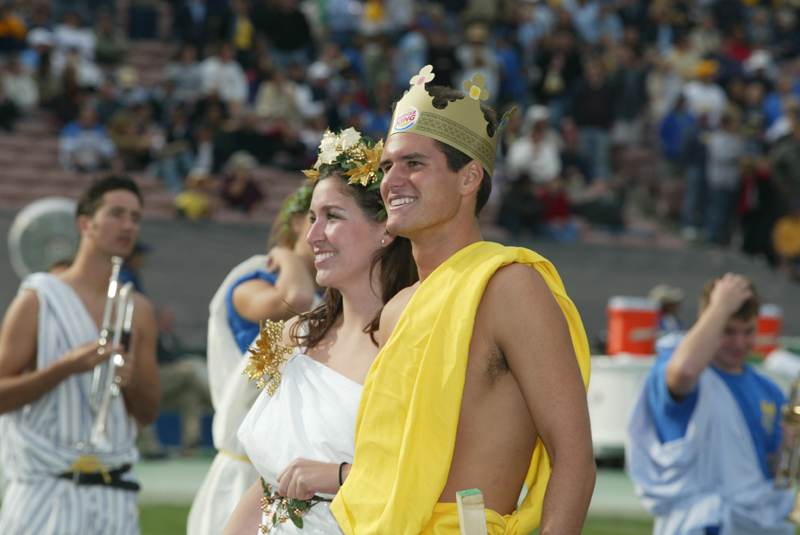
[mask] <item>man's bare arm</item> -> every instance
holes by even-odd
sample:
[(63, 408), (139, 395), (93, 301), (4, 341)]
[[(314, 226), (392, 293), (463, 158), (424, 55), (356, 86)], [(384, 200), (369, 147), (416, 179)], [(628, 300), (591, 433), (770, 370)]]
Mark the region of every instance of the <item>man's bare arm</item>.
[(552, 465), (552, 471), (544, 499), (540, 534), (580, 534), (592, 495), (596, 474), (585, 388), (572, 344), (568, 325), (562, 311), (542, 276), (532, 268), (517, 263), (500, 269), (492, 278), (484, 295), (491, 307), (492, 327), (496, 343), (502, 351), (519, 386), (539, 437), (543, 442)]
[(74, 348), (57, 361), (43, 369), (36, 369), (36, 360), (39, 302), (35, 292), (28, 290), (17, 296), (12, 302), (8, 309), (0, 329), (0, 414), (16, 410), (39, 399), (72, 374), (90, 370), (108, 357), (97, 353), (99, 342), (95, 341)]
[(125, 369), (120, 369), (119, 374), (122, 378), (121, 387), (127, 410), (142, 426), (153, 422), (157, 419), (160, 403), (157, 356), (157, 326), (154, 311), (150, 301), (139, 293), (135, 297), (134, 322), (134, 332), (129, 355), (127, 355)]
[(752, 294), (747, 282), (743, 277), (729, 273), (717, 281), (710, 295), (708, 306), (675, 350), (667, 365), (666, 372), (666, 380), (670, 394), (677, 400), (683, 399), (694, 391), (700, 376), (711, 362), (719, 348), (720, 338), (727, 322), (730, 318)]

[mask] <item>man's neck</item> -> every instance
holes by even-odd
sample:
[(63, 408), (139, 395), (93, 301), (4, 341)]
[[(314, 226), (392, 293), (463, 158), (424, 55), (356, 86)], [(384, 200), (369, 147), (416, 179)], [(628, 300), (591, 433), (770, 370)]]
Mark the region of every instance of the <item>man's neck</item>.
[(731, 366), (725, 364), (714, 360), (712, 360), (711, 365), (718, 370), (725, 373), (733, 375), (739, 375), (745, 373), (745, 364), (743, 363), (739, 365)]
[(88, 290), (93, 293), (96, 292), (100, 294), (106, 293), (112, 266), (111, 260), (106, 254), (86, 248), (80, 248), (74, 262), (63, 274), (60, 278), (75, 288), (79, 287)]
[(434, 271), (456, 253), (468, 246), (483, 240), (480, 231), (477, 218), (473, 217), (467, 224), (453, 220), (446, 228), (437, 227), (423, 232), (418, 236), (411, 238), (413, 256), (418, 269), (420, 281), (421, 283)]

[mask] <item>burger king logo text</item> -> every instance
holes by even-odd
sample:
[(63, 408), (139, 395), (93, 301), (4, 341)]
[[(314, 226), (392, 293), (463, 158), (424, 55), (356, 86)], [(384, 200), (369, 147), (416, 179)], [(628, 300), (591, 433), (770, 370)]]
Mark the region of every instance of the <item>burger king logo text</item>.
[(394, 124), (394, 131), (401, 132), (407, 130), (413, 126), (417, 121), (419, 117), (419, 111), (414, 107), (409, 107), (398, 114)]

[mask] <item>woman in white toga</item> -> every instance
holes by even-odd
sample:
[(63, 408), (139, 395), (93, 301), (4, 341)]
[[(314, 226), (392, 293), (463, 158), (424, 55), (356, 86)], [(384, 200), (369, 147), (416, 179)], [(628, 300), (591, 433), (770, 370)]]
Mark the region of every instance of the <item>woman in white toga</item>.
[(247, 377), (241, 373), (248, 360), (244, 354), (259, 333), (259, 321), (266, 319), (290, 319), (292, 310), (304, 311), (313, 309), (320, 300), (316, 293), (314, 257), (305, 239), (309, 227), (307, 213), (310, 202), (311, 186), (303, 183), (286, 201), (269, 239), (270, 255), (255, 255), (233, 268), (215, 294), (209, 306), (208, 339), (208, 372), (211, 397), (215, 411), (212, 430), (214, 445), (218, 452), (193, 502), (187, 521), (187, 535), (220, 535), (241, 498), (258, 476), (237, 438), (238, 429), (258, 395), (258, 390), (249, 387)]
[[(377, 166), (382, 153), (382, 143), (376, 146), (351, 128), (338, 134), (326, 133), (315, 168), (305, 173), (316, 180), (309, 213), (312, 224), (307, 239), (315, 255), (316, 283), (328, 288), (321, 306), (288, 322), (283, 332), (283, 343), (292, 346), (292, 353), (282, 368), (279, 383), (273, 379), (267, 385), (276, 387), (272, 396), (269, 387), (262, 392), (240, 428), (238, 437), (261, 477), (241, 500), (224, 534), (295, 533), (310, 535), (341, 532), (329, 509), (329, 501), (339, 489), (353, 459), (355, 423), (363, 383), (379, 348), (374, 338), (382, 306), (398, 292), (418, 280), (409, 241), (389, 234), (385, 227), (385, 215), (378, 186), (383, 174)], [(278, 494), (263, 510), (261, 500), (271, 491)], [(290, 501), (284, 509), (282, 497), (306, 502)], [(346, 170), (354, 167), (358, 170), (345, 177)]]

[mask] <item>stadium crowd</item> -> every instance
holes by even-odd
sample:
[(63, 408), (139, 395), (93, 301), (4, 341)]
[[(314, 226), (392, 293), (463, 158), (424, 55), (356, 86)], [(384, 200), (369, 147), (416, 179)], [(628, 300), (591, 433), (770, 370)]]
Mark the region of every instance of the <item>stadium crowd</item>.
[[(12, 131), (16, 121), (38, 108), (48, 110), (60, 129), (60, 161), (63, 168), (90, 171), (105, 168), (153, 173), (175, 194), (177, 211), (190, 218), (209, 216), (208, 196), (221, 195), (229, 206), (248, 212), (267, 195), (248, 174), (257, 164), (298, 171), (310, 167), (323, 132), (352, 126), (378, 140), (386, 135), (391, 119), (391, 105), (408, 87), (408, 80), (429, 63), (438, 83), (458, 87), (475, 72), (485, 75), (490, 104), (501, 114), (515, 106), (519, 109), (504, 134), (494, 178), (497, 222), (515, 235), (525, 230), (561, 241), (577, 241), (584, 222), (613, 231), (624, 230), (630, 200), (677, 227), (686, 241), (738, 247), (796, 275), (800, 243), (800, 35), (796, 2), (776, 0), (493, 0), (330, 0), (319, 2), (291, 0), (172, 0), (166, 10), (159, 0), (75, 0), (39, 1), (5, 0), (0, 3), (0, 127)], [(144, 85), (126, 58), (130, 40), (167, 38), (177, 51), (157, 85)], [(653, 173), (633, 174), (634, 155), (645, 149), (657, 160)], [(163, 13), (171, 13), (168, 35), (158, 35)]]

